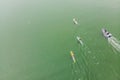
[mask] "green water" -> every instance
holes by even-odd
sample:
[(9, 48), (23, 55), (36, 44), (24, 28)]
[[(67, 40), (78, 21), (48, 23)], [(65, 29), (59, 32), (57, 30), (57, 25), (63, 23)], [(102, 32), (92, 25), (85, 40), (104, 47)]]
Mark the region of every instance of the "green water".
[[(119, 53), (114, 53), (112, 49), (108, 44), (107, 40), (103, 37), (101, 33), (101, 29), (103, 26), (109, 30), (116, 38), (120, 40), (120, 15), (119, 17), (120, 11), (120, 0), (99, 0), (101, 1), (95, 0), (1, 0), (0, 3), (0, 80), (72, 80), (74, 76), (72, 74), (72, 69), (71, 65), (72, 63), (69, 51), (73, 50), (76, 54), (80, 53), (78, 45), (75, 39), (76, 35), (81, 36), (82, 39), (91, 52), (96, 56), (96, 60), (91, 62), (91, 65), (89, 69), (93, 75), (90, 76), (90, 80), (120, 80), (120, 57)], [(78, 26), (74, 25), (72, 21), (73, 17), (77, 18), (80, 25)], [(99, 64), (93, 64), (95, 63), (99, 62)], [(82, 74), (78, 74), (81, 76)]]

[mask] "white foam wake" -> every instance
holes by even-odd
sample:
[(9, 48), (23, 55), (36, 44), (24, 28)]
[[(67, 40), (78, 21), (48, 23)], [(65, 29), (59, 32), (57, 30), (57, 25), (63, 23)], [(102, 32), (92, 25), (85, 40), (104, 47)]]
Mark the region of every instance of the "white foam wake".
[(116, 50), (120, 52), (120, 41), (118, 40), (114, 37), (112, 37), (108, 38), (109, 45), (110, 43)]

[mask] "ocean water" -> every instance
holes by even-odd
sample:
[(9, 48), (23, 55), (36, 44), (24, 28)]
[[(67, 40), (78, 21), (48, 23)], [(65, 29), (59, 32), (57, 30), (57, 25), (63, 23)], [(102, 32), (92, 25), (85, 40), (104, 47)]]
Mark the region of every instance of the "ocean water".
[[(1, 0), (0, 3), (0, 45), (0, 80), (76, 80), (120, 80), (120, 53), (116, 51), (109, 45), (107, 40), (103, 37), (101, 32), (101, 28), (105, 28), (109, 31), (120, 41), (120, 15), (119, 17), (120, 11), (120, 0), (103, 0), (99, 1), (95, 0)], [(75, 56), (78, 62), (81, 67), (79, 70), (78, 66), (73, 68), (72, 60), (70, 54), (71, 49), (75, 54)], [(78, 44), (76, 40), (76, 36), (80, 36), (85, 45), (88, 49), (85, 49)], [(80, 25), (75, 25), (71, 19), (76, 18), (79, 24)], [(75, 70), (83, 72), (75, 74), (71, 72)], [(86, 52), (86, 56), (80, 56)], [(85, 51), (80, 51), (82, 47)], [(85, 65), (85, 61), (88, 65)]]

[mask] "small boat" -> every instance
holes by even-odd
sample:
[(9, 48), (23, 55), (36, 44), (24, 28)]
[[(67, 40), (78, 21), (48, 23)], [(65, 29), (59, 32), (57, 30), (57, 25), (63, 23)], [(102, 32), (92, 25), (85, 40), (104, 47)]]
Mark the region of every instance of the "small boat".
[(78, 25), (78, 23), (76, 19), (74, 17), (73, 19), (73, 23), (77, 25)]
[(107, 31), (106, 29), (102, 28), (102, 32), (104, 37), (108, 39), (108, 38), (112, 37), (112, 34)]
[(70, 54), (74, 63), (76, 63), (76, 61), (73, 51), (70, 51)]
[(80, 37), (77, 36), (76, 38), (78, 43), (81, 43), (79, 44), (83, 45), (83, 43)]

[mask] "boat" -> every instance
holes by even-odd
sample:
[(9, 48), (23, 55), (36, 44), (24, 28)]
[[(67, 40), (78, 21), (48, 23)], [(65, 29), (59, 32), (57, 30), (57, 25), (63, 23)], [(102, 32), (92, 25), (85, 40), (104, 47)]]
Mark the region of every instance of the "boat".
[(102, 28), (102, 32), (104, 37), (108, 39), (108, 38), (112, 37), (112, 34), (107, 31), (106, 29)]

